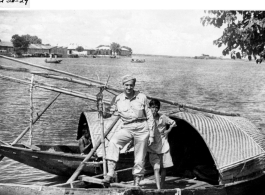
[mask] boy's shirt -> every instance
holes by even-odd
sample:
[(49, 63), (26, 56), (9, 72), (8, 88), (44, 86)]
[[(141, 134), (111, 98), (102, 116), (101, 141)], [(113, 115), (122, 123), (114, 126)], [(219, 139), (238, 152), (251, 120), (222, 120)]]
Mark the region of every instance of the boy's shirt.
[(163, 133), (166, 129), (167, 131), (166, 126), (168, 125), (172, 125), (174, 122), (175, 121), (166, 116), (158, 113), (159, 117), (158, 116), (158, 120), (155, 120), (155, 124), (154, 139), (154, 143), (150, 146), (148, 146), (148, 151), (150, 152), (159, 154), (166, 153), (170, 148), (167, 138), (160, 133)]

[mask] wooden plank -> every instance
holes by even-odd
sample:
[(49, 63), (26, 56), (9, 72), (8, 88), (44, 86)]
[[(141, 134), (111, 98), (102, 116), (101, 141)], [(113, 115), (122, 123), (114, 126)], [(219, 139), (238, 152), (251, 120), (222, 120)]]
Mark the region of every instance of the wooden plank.
[(77, 181), (73, 181), (70, 185), (70, 183), (62, 183), (54, 185), (51, 186), (55, 187), (72, 187), (70, 188), (75, 187), (85, 184), (84, 183), (84, 182), (80, 180), (75, 180)]
[(98, 162), (85, 162), (83, 163), (87, 166), (97, 167), (99, 167), (104, 163), (102, 161)]
[[(94, 146), (91, 150), (89, 154), (86, 157), (80, 164), (79, 166), (73, 174), (68, 180), (67, 183), (70, 183), (74, 181), (82, 170), (85, 164), (83, 163), (87, 161), (88, 161), (96, 150), (97, 150), (101, 143), (101, 140), (99, 140)], [(112, 122), (108, 128), (107, 129), (105, 133), (104, 137), (106, 137), (118, 121), (120, 118), (120, 116), (117, 116)]]
[(101, 179), (96, 178), (83, 175), (81, 175), (77, 178), (79, 179), (86, 182), (92, 183), (99, 184), (103, 185), (103, 183)]
[(186, 180), (190, 183), (194, 183), (194, 184), (185, 188), (186, 189), (193, 189), (200, 188), (210, 187), (214, 186), (206, 182), (197, 180)]
[[(99, 179), (92, 177), (82, 175), (82, 176), (77, 177), (81, 180), (86, 182), (99, 184), (104, 185), (103, 181), (100, 179)], [(132, 185), (121, 183), (110, 183), (110, 185), (109, 183), (110, 187), (126, 188), (129, 188), (138, 189), (140, 188)]]

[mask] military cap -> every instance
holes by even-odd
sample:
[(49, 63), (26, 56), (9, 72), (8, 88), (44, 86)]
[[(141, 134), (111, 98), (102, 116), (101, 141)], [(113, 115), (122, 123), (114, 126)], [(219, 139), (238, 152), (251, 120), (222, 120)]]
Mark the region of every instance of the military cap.
[(122, 84), (123, 84), (131, 80), (134, 80), (134, 84), (136, 82), (136, 78), (134, 76), (130, 75), (126, 75), (122, 77)]

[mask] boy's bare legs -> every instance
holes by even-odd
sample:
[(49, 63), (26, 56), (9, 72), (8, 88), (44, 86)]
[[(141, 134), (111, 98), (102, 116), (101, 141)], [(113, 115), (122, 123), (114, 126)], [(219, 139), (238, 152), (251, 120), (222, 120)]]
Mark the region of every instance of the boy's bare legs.
[(166, 169), (161, 167), (161, 189), (165, 188), (164, 187), (166, 175)]
[(160, 184), (160, 176), (159, 171), (161, 170), (157, 169), (154, 169), (154, 174), (156, 183), (157, 189), (161, 189)]

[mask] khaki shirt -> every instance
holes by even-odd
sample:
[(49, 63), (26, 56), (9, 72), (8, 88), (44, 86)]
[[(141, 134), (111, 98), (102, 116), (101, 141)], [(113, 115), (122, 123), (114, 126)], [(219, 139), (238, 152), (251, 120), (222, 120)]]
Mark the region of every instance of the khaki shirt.
[(113, 98), (110, 111), (115, 112), (116, 112), (120, 115), (122, 120), (124, 124), (132, 123), (137, 121), (146, 120), (148, 124), (150, 133), (150, 137), (154, 137), (154, 129), (155, 125), (152, 113), (148, 106), (147, 98), (144, 94), (139, 92), (140, 91), (135, 91), (135, 92), (134, 96), (130, 99), (129, 100), (125, 94), (126, 93), (122, 93), (117, 96)]

